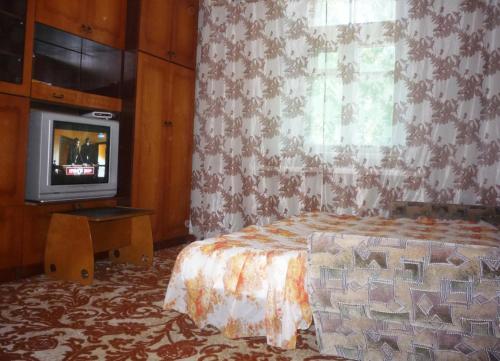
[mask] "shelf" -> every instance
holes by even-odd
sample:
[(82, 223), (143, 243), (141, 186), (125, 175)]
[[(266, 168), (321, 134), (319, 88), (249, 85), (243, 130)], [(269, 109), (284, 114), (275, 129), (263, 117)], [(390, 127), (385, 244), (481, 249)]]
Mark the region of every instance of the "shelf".
[(122, 108), (122, 100), (118, 98), (115, 98), (92, 94), (54, 86), (34, 80), (32, 80), (31, 93), (31, 97), (34, 99), (46, 101), (53, 103), (63, 104), (87, 108), (96, 110), (105, 110), (117, 112), (121, 112)]
[(3, 56), (14, 57), (18, 59), (22, 60), (24, 56), (24, 54), (18, 54), (5, 50), (4, 50), (0, 48), (0, 56)]
[(24, 26), (25, 16), (26, 15), (22, 16), (18, 15), (4, 10), (0, 8), (0, 15), (3, 15), (10, 18), (20, 21), (20, 25)]

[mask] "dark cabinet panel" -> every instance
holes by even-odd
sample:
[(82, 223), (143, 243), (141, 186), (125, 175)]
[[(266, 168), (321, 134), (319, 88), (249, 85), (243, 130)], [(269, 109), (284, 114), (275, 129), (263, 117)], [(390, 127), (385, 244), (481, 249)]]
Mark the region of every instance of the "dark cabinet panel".
[(26, 15), (27, 5), (26, 1), (20, 0), (0, 0), (0, 12), (3, 13), (16, 17), (17, 17), (21, 20), (24, 20)]
[(17, 57), (22, 58), (24, 54), (25, 22), (26, 20), (15, 17), (9, 15), (0, 11), (0, 51), (4, 54), (8, 54)]
[(34, 0), (18, 0), (12, 1), (0, 0), (0, 91), (18, 95), (29, 95), (29, 86), (31, 78), (31, 60), (33, 27), (34, 19)]
[(85, 92), (113, 97), (120, 97), (120, 93), (122, 64), (122, 51), (84, 39), (82, 45), (81, 76), (81, 90)]
[(6, 82), (14, 84), (21, 84), (23, 80), (23, 58), (15, 56), (8, 54), (2, 54), (0, 50), (0, 81)]
[(66, 88), (109, 97), (120, 97), (122, 62), (122, 50), (103, 45), (42, 24), (36, 24), (34, 51), (35, 55), (33, 79), (58, 87)]
[(33, 66), (33, 78), (40, 81), (56, 86), (73, 89), (79, 89), (80, 85), (80, 71), (81, 53), (67, 48), (58, 46), (48, 42), (36, 39), (34, 46), (35, 56)]

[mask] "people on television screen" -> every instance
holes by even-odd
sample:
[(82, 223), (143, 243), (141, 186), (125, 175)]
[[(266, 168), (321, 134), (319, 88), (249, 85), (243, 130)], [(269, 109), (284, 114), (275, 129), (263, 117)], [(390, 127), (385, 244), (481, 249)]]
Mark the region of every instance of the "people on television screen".
[(82, 159), (80, 151), (80, 141), (78, 138), (74, 138), (69, 150), (67, 164), (73, 164), (71, 165), (78, 164), (82, 164)]
[(81, 147), (80, 153), (82, 161), (85, 164), (94, 164), (96, 163), (95, 158), (95, 146), (90, 142), (90, 138), (86, 138), (84, 143)]

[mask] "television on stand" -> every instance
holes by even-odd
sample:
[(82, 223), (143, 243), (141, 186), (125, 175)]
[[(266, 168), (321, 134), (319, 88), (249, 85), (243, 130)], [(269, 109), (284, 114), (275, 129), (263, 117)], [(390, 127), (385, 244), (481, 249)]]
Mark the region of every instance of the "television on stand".
[(117, 191), (118, 157), (119, 123), (115, 120), (74, 115), (42, 110), (33, 109), (30, 116), (25, 198), (30, 201), (45, 202), (114, 197)]

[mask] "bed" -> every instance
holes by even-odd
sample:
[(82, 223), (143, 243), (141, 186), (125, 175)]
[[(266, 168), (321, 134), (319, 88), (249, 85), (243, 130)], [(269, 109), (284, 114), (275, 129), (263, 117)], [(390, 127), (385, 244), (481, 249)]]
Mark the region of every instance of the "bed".
[[(440, 242), (478, 242), (482, 244), (498, 246), (500, 239), (496, 228), (484, 222), (475, 223), (459, 220), (446, 221), (418, 220), (406, 218), (388, 219), (377, 217), (334, 216), (330, 214), (317, 212), (289, 218), (264, 226), (251, 226), (231, 234), (192, 243), (183, 249), (177, 258), (166, 293), (164, 307), (188, 314), (199, 327), (213, 325), (222, 331), (225, 336), (232, 338), (255, 336), (266, 336), (269, 345), (287, 349), (295, 349), (297, 329), (307, 329), (311, 325), (312, 315), (306, 284), (307, 250), (307, 236), (314, 232), (345, 233), (374, 237), (396, 233), (401, 237), (416, 239), (430, 239)], [(367, 268), (379, 261), (368, 259)]]

